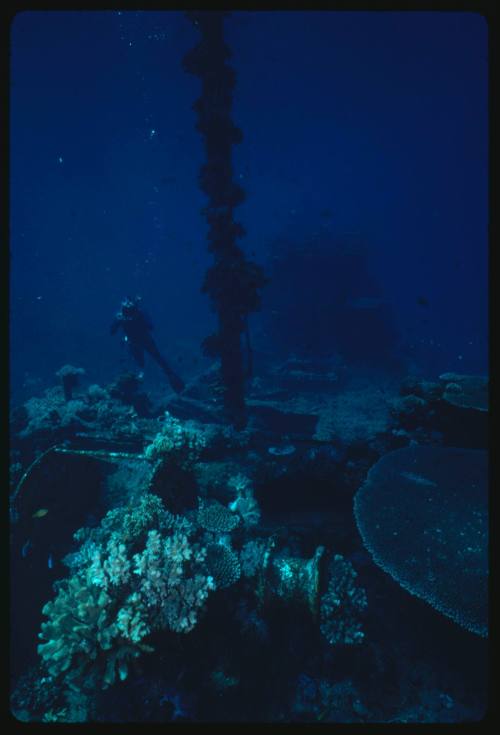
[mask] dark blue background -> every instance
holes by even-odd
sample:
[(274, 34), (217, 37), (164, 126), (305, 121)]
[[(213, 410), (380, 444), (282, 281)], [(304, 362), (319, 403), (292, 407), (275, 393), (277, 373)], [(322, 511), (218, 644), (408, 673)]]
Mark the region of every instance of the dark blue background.
[[(272, 254), (273, 240), (289, 233), (296, 239), (326, 228), (334, 235), (357, 231), (370, 246), (370, 266), (396, 316), (401, 336), (425, 373), (487, 371), (488, 104), (487, 99), (487, 26), (482, 16), (468, 13), (408, 12), (235, 12), (225, 23), (237, 78), (233, 114), (245, 137), (234, 153), (235, 176), (247, 191), (247, 200), (237, 213), (249, 233), (241, 244), (249, 256), (264, 264)], [(199, 94), (200, 80), (182, 71), (182, 58), (200, 36), (183, 14), (174, 12), (42, 12), (19, 13), (11, 28), (10, 166), (11, 186), (10, 240), (11, 380), (13, 398), (25, 397), (54, 381), (53, 373), (65, 362), (84, 367), (91, 382), (105, 382), (116, 375), (122, 351), (118, 339), (109, 337), (109, 325), (124, 295), (141, 293), (154, 322), (157, 340), (167, 357), (193, 371), (200, 340), (214, 329), (208, 299), (198, 291), (210, 259), (206, 249), (206, 224), (199, 210), (206, 202), (196, 183), (204, 155), (191, 106)], [(416, 303), (420, 296), (429, 300), (427, 309)], [(326, 222), (320, 215), (326, 208), (332, 213)]]

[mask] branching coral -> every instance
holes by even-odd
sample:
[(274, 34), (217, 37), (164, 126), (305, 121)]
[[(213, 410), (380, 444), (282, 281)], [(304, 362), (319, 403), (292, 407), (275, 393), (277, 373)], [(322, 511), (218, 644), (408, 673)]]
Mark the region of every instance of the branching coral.
[(40, 638), (45, 641), (38, 646), (38, 651), (52, 676), (64, 675), (64, 682), (71, 687), (78, 688), (85, 679), (92, 680), (100, 669), (101, 684), (104, 689), (115, 681), (116, 666), (121, 680), (127, 677), (127, 659), (138, 657), (141, 653), (153, 650), (140, 642), (141, 637), (130, 638), (118, 628), (113, 609), (113, 599), (104, 589), (90, 583), (80, 575), (58, 583), (58, 593), (55, 599), (44, 606), (43, 612), (48, 618), (47, 622), (42, 623)]
[(320, 601), (320, 630), (331, 645), (362, 643), (364, 636), (359, 618), (359, 614), (367, 607), (367, 600), (365, 590), (357, 585), (355, 581), (357, 574), (350, 563), (337, 553), (330, 561), (328, 586)]
[(180, 422), (167, 411), (161, 432), (158, 433), (153, 442), (146, 447), (145, 452), (146, 458), (153, 461), (168, 461), (173, 462), (185, 469), (189, 469), (199, 458), (201, 452), (206, 445), (205, 437), (198, 430)]
[(133, 514), (130, 507), (109, 512), (99, 528), (86, 533), (76, 533), (77, 538), (85, 539), (79, 551), (72, 555), (68, 563), (73, 572), (69, 579), (57, 583), (55, 599), (45, 605), (43, 612), (49, 618), (42, 625), (38, 650), (51, 674), (55, 676), (62, 675), (66, 684), (81, 687), (87, 679), (100, 681), (103, 689), (113, 683), (117, 674), (121, 680), (127, 677), (127, 660), (152, 649), (142, 642), (152, 631), (167, 628), (173, 631), (186, 633), (192, 630), (209, 593), (217, 587), (206, 563), (206, 550), (202, 539), (197, 540), (198, 527), (165, 511), (162, 519), (158, 501), (147, 495), (137, 509), (138, 518), (132, 523)]

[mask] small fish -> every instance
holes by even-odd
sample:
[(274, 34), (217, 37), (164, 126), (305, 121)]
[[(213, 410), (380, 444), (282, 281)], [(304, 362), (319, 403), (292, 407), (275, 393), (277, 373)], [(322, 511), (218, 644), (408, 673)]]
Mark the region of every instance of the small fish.
[(30, 539), (28, 539), (23, 546), (21, 552), (23, 558), (26, 558), (30, 551), (32, 547), (32, 544)]
[(48, 563), (48, 568), (51, 569), (53, 568), (53, 558), (52, 554), (49, 554), (48, 556), (47, 565)]
[(419, 296), (416, 301), (418, 305), (423, 307), (425, 308), (429, 307), (429, 303), (426, 297), (422, 296)]
[(42, 508), (33, 513), (32, 517), (35, 518), (42, 518), (47, 515), (49, 511), (45, 508)]

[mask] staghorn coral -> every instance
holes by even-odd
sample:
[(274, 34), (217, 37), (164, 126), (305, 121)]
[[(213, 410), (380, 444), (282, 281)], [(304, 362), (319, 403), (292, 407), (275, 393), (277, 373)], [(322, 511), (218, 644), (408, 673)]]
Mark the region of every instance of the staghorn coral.
[(358, 615), (367, 607), (367, 600), (365, 590), (354, 583), (357, 575), (351, 564), (340, 555), (336, 553), (330, 561), (328, 576), (329, 580), (326, 592), (322, 596), (320, 602), (320, 630), (331, 645), (361, 643), (364, 637)]

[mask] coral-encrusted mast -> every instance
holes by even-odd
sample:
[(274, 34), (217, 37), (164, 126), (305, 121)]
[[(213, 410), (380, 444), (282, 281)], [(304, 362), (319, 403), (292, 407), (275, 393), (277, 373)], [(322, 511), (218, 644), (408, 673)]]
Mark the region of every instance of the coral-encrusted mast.
[(214, 264), (208, 269), (202, 289), (210, 295), (218, 317), (218, 332), (204, 340), (204, 349), (207, 354), (220, 357), (225, 409), (230, 419), (238, 429), (246, 424), (244, 393), (245, 379), (248, 373), (244, 366), (241, 342), (242, 333), (247, 335), (247, 314), (259, 308), (260, 300), (258, 290), (266, 283), (261, 267), (249, 261), (235, 242), (245, 234), (244, 227), (233, 219), (233, 209), (244, 200), (244, 191), (232, 179), (232, 145), (242, 141), (242, 131), (234, 125), (230, 116), (235, 80), (234, 70), (225, 62), (231, 56), (223, 37), (223, 23), (226, 13), (215, 11), (202, 12), (188, 12), (187, 16), (201, 32), (201, 41), (184, 57), (183, 64), (185, 70), (200, 77), (202, 84), (201, 96), (193, 106), (198, 114), (197, 129), (203, 134), (207, 161), (200, 171), (199, 184), (210, 200), (203, 211), (209, 225), (209, 249), (214, 255)]

